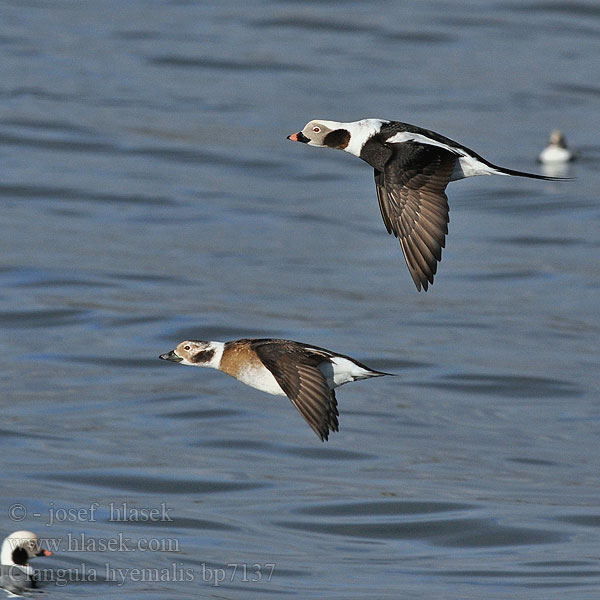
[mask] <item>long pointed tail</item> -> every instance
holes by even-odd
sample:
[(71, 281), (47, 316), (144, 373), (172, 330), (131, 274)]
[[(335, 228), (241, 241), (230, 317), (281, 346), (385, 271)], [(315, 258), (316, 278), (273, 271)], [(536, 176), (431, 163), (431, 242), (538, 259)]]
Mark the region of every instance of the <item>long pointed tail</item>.
[(498, 165), (490, 165), (495, 169), (498, 174), (510, 176), (515, 176), (524, 177), (542, 180), (553, 181), (572, 181), (574, 178), (568, 178), (556, 177), (541, 175), (525, 172), (519, 171), (497, 166)]
[(359, 375), (359, 379), (364, 379), (373, 377), (388, 376), (397, 376), (396, 374), (378, 371), (368, 368), (368, 370), (364, 375), (360, 376)]

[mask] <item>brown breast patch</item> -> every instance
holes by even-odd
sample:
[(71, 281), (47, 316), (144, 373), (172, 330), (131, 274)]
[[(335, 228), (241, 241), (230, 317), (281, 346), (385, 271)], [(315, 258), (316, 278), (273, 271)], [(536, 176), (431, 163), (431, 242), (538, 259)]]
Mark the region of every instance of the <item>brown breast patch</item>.
[(236, 378), (241, 371), (253, 365), (257, 366), (262, 365), (262, 363), (250, 346), (250, 340), (240, 340), (238, 341), (226, 343), (220, 363), (220, 370)]

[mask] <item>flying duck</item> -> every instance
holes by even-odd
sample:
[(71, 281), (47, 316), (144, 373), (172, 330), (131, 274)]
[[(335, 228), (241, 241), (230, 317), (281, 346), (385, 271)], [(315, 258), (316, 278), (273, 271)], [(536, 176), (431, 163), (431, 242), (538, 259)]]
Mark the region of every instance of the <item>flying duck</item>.
[(445, 189), (449, 182), (478, 175), (496, 175), (519, 176), (552, 181), (557, 178), (518, 171), (494, 165), (470, 149), (438, 133), (402, 122), (370, 118), (348, 123), (324, 120), (312, 120), (301, 131), (289, 135), (288, 139), (313, 146), (339, 149), (359, 157), (374, 168), (376, 190), (382, 217), (388, 232), (398, 238), (410, 273), (418, 291), (427, 290), (434, 278), (448, 231), (449, 209)]
[(252, 387), (273, 395), (287, 396), (322, 441), (328, 440), (329, 432), (339, 430), (337, 403), (334, 388), (352, 381), (390, 374), (371, 369), (353, 358), (311, 345), (283, 339), (240, 339), (227, 342), (190, 340), (179, 343), (173, 351), (159, 355), (161, 359), (176, 362), (185, 365), (214, 368), (222, 371)]

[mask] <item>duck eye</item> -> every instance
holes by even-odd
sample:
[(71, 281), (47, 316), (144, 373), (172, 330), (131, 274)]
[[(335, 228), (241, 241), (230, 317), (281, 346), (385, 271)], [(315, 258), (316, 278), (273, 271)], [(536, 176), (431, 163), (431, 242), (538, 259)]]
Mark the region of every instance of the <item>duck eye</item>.
[(188, 351), (192, 348), (188, 345), (186, 345), (185, 347), (184, 345), (184, 350)]
[(315, 133), (319, 133), (321, 130), (321, 128), (317, 126), (313, 127), (312, 131)]

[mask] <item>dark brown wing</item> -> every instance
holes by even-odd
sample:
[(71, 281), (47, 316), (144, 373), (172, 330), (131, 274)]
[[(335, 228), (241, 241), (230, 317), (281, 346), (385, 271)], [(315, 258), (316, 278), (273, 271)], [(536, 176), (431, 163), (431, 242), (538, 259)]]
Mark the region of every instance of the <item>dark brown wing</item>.
[(397, 144), (387, 144), (395, 151), (387, 162), (383, 172), (375, 169), (375, 180), (380, 210), (388, 233), (392, 233), (399, 239), (409, 271), (418, 290), (428, 290), (428, 284), (432, 283), (445, 245), (445, 237), (448, 231), (449, 210), (445, 189), (451, 177), (457, 158), (454, 154), (441, 148), (410, 142)]
[(328, 439), (329, 431), (339, 431), (337, 402), (334, 391), (330, 389), (324, 376), (317, 366), (326, 358), (303, 348), (300, 344), (289, 342), (284, 346), (279, 340), (278, 343), (267, 343), (263, 342), (252, 346), (255, 351), (265, 366), (273, 375), (282, 389), (318, 436), (324, 441)]

